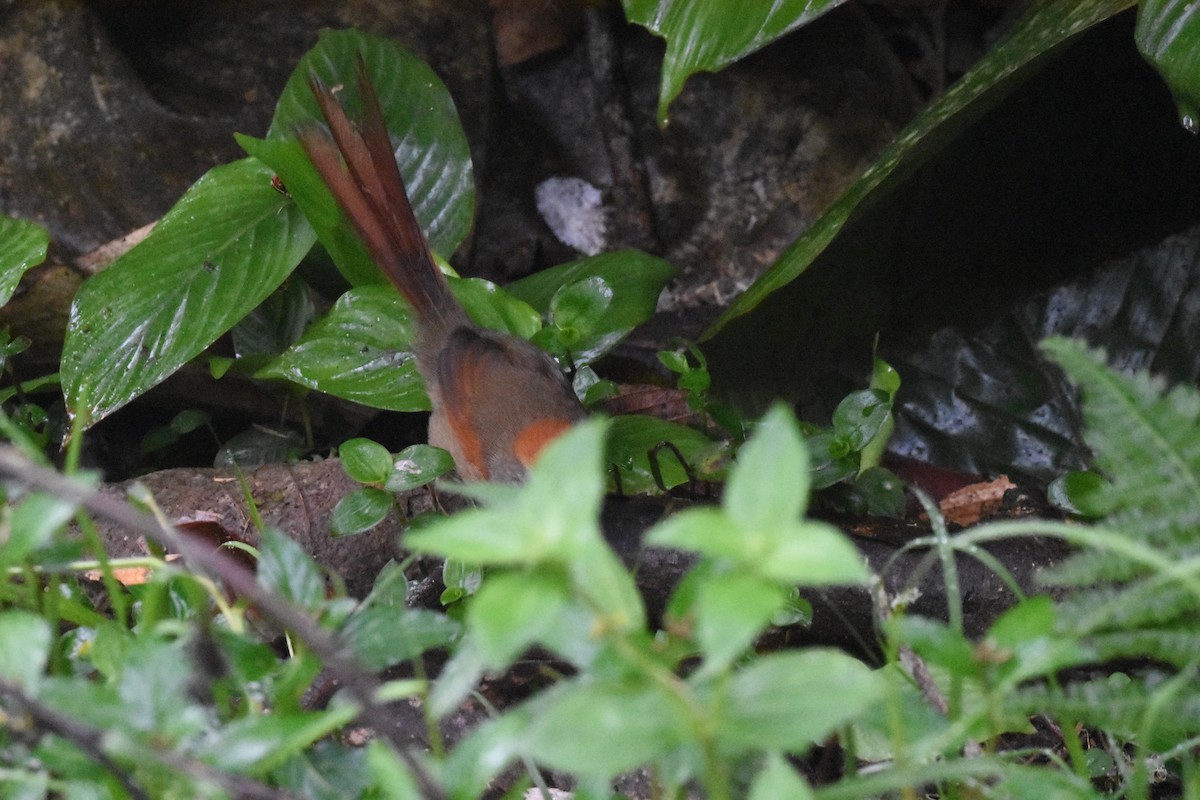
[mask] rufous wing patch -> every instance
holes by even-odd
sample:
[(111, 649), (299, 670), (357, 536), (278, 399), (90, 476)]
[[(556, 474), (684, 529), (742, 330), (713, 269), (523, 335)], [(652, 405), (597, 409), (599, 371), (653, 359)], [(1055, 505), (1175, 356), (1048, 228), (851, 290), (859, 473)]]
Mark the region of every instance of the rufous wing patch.
[(528, 424), (517, 433), (513, 444), (515, 457), (526, 467), (531, 467), (544, 447), (568, 429), (571, 425), (570, 421), (559, 418), (543, 418)]

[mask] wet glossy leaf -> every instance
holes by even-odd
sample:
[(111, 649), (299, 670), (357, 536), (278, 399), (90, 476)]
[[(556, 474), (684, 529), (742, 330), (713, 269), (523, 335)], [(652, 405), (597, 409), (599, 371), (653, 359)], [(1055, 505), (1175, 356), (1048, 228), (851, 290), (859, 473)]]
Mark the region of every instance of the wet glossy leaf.
[(728, 0), (682, 3), (669, 0), (623, 0), (628, 20), (642, 25), (668, 41), (662, 71), (658, 110), (659, 125), (666, 125), (669, 104), (678, 96), (688, 76), (700, 71), (716, 71), (760, 48), (790, 31), (817, 18), (845, 0), (794, 0), (749, 6)]
[(1181, 124), (1192, 133), (1200, 132), (1200, 16), (1194, 3), (1187, 0), (1145, 0), (1139, 3), (1135, 39), (1139, 50), (1163, 77), (1176, 101)]
[[(578, 330), (579, 338), (569, 346), (573, 362), (580, 366), (593, 362), (613, 347), (630, 331), (653, 315), (659, 294), (665, 284), (674, 274), (674, 268), (663, 260), (638, 251), (619, 251), (586, 258), (551, 268), (515, 282), (506, 287), (508, 292), (544, 314), (550, 314), (558, 292), (566, 287), (578, 284), (597, 286), (586, 282), (597, 277), (612, 290), (611, 301), (601, 309), (594, 299), (588, 303), (601, 312), (590, 319), (587, 331)], [(570, 289), (567, 296), (580, 290)]]
[(84, 412), (90, 424), (97, 421), (161, 381), (197, 355), (265, 299), (285, 279), (314, 242), (314, 234), (296, 205), (270, 187), (271, 172), (252, 158), (212, 169), (186, 193), (142, 242), (82, 286), (72, 305), (62, 360), (62, 381), (68, 407)]
[(392, 493), (405, 492), (426, 485), (437, 478), (447, 474), (453, 470), (455, 465), (449, 452), (441, 448), (418, 444), (407, 447), (396, 456), (392, 471), (386, 481), (385, 488)]
[(527, 303), (515, 297), (505, 290), (488, 281), (480, 279), (458, 279), (450, 278), (452, 290), (472, 320), (480, 326), (509, 333), (527, 339), (533, 336), (542, 328), (541, 314)]
[(372, 407), (398, 411), (428, 410), (429, 403), (411, 353), (416, 326), (407, 304), (388, 286), (354, 288), (342, 296), (327, 315), (308, 330), (298, 343), (256, 373), (256, 377), (286, 379), (298, 384)]
[(335, 506), (330, 519), (331, 533), (338, 536), (360, 533), (369, 530), (384, 520), (388, 514), (395, 506), (395, 499), (390, 492), (374, 487), (362, 487), (341, 498)]
[(293, 277), (238, 323), (231, 332), (235, 352), (238, 358), (278, 355), (297, 340), (314, 317), (315, 311), (305, 283)]
[(392, 471), (393, 463), (392, 456), (384, 446), (372, 440), (363, 438), (356, 438), (345, 441), (339, 448), (339, 456), (346, 474), (358, 482), (366, 484), (381, 484), (388, 479)]
[[(324, 122), (307, 82), (314, 72), (326, 86), (343, 86), (338, 96), (355, 120), (359, 112), (355, 63), (361, 53), (376, 90), (393, 143), (398, 143), (396, 155), (410, 200), (434, 251), (449, 257), (467, 236), (473, 215), (474, 191), (469, 146), (448, 90), (430, 67), (392, 40), (352, 30), (324, 30), (317, 45), (300, 60), (281, 94), (267, 139), (284, 141), (294, 137), (297, 126)], [(325, 245), (353, 283), (382, 281), (354, 236), (350, 236), (330, 196), (314, 182), (315, 174), (290, 157), (278, 164), (271, 158), (263, 158), (278, 171), (288, 189), (312, 222)]]
[(45, 258), (49, 241), (49, 236), (46, 230), (37, 224), (23, 220), (0, 215), (0, 307), (8, 302), (25, 272), (43, 262)]

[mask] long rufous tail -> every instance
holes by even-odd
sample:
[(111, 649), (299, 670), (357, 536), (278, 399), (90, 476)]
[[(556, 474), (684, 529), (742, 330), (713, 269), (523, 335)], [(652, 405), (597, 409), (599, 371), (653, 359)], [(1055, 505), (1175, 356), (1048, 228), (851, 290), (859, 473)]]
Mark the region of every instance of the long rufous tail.
[(438, 340), (467, 319), (437, 266), (410, 203), (395, 158), (378, 98), (360, 55), (357, 67), (357, 81), (364, 112), (360, 125), (355, 127), (333, 94), (315, 75), (310, 76), (310, 87), (329, 126), (332, 140), (315, 126), (298, 132), (300, 143), (345, 214), (349, 217), (379, 268), (414, 308), (421, 324), (423, 336)]

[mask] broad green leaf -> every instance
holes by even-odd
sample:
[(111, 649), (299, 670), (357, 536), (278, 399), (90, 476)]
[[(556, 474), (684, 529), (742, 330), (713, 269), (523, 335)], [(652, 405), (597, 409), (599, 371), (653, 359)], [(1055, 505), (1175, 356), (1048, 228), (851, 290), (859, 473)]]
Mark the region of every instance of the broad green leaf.
[(330, 519), (331, 533), (336, 536), (355, 534), (366, 531), (381, 523), (395, 506), (395, 499), (391, 493), (377, 487), (367, 486), (353, 491), (341, 498), (335, 506)]
[(1094, 25), (1135, 4), (1132, 0), (1050, 0), (1035, 5), (998, 45), (976, 63), (974, 67), (903, 130), (863, 175), (744, 293), (729, 308), (703, 336), (711, 339), (733, 320), (744, 315), (809, 268), (855, 213), (866, 208), (865, 200), (905, 180), (942, 148), (946, 141), (1001, 100), (1041, 63), (1044, 56)]
[(330, 734), (354, 715), (345, 708), (333, 708), (324, 711), (283, 714), (253, 714), (232, 721), (199, 748), (197, 756), (230, 772), (258, 774), (278, 766), (285, 760), (298, 754), (321, 738)]
[(342, 630), (343, 639), (364, 667), (372, 671), (379, 671), (414, 658), (431, 649), (448, 645), (460, 635), (461, 624), (439, 613), (423, 609), (396, 608), (385, 605), (370, 605), (357, 611), (349, 617)]
[(315, 310), (305, 282), (293, 277), (232, 328), (231, 335), (235, 353), (238, 358), (278, 355), (297, 340), (313, 319)]
[[(699, 479), (716, 478), (714, 465), (728, 449), (696, 429), (653, 417), (629, 414), (616, 417), (611, 420), (605, 458), (607, 463), (617, 467), (621, 491), (626, 494), (654, 493), (681, 485), (689, 480), (687, 468)], [(663, 485), (657, 483), (654, 471), (656, 465)], [(685, 460), (687, 469), (679, 460), (680, 456)], [(674, 448), (664, 446), (669, 442)]]
[(366, 484), (382, 484), (391, 474), (393, 466), (392, 456), (384, 446), (372, 440), (363, 438), (355, 438), (346, 441), (339, 448), (339, 457), (346, 474), (358, 482)]
[(551, 321), (559, 331), (564, 343), (570, 348), (575, 347), (581, 339), (589, 333), (611, 303), (613, 296), (613, 289), (598, 275), (561, 287), (552, 298), (550, 311)]
[(450, 278), (451, 289), (471, 319), (480, 326), (508, 333), (528, 340), (542, 328), (541, 314), (526, 302), (517, 298), (507, 291), (486, 280)]
[(747, 531), (775, 528), (798, 520), (806, 508), (810, 489), (808, 455), (794, 416), (780, 404), (767, 413), (757, 427), (754, 434), (739, 450), (725, 490), (723, 506), (730, 517)]
[(270, 527), (263, 534), (259, 547), (260, 554), (257, 566), (258, 582), (265, 588), (276, 592), (286, 599), (308, 610), (315, 610), (325, 600), (325, 584), (321, 574), (315, 563), (299, 544), (285, 534)]
[(437, 478), (449, 473), (454, 469), (453, 459), (448, 451), (434, 446), (418, 444), (407, 447), (396, 456), (392, 471), (386, 481), (385, 487), (388, 491), (396, 493), (408, 491), (426, 485)]
[(722, 749), (733, 752), (767, 749), (800, 753), (878, 702), (885, 688), (883, 679), (857, 660), (838, 651), (814, 649), (808, 651), (767, 655), (735, 674), (731, 680), (720, 723), (715, 728)]
[(696, 624), (695, 635), (705, 657), (700, 673), (704, 675), (719, 674), (749, 647), (784, 603), (785, 595), (780, 587), (746, 571), (727, 571), (708, 575), (698, 586), (695, 606)]
[(25, 272), (43, 262), (45, 258), (49, 241), (49, 236), (46, 230), (37, 224), (23, 220), (0, 215), (0, 307), (8, 302)]
[(577, 680), (561, 684), (533, 701), (536, 708), (519, 739), (525, 742), (529, 755), (540, 763), (577, 774), (605, 778), (651, 761), (686, 741), (685, 723), (676, 703), (659, 684), (648, 681), (628, 684), (611, 681)]
[(414, 778), (393, 750), (378, 739), (374, 739), (367, 745), (367, 764), (379, 796), (385, 800), (421, 800), (422, 795), (415, 782)]
[(860, 451), (876, 436), (891, 416), (891, 402), (885, 391), (874, 389), (867, 389), (850, 393), (838, 405), (833, 416), (834, 435), (844, 438), (852, 450)]
[(38, 616), (24, 610), (10, 610), (0, 613), (0, 677), (32, 692), (36, 690), (49, 656), (52, 635), (47, 622)]
[(1181, 124), (1193, 134), (1200, 132), (1200, 12), (1195, 3), (1188, 0), (1145, 0), (1139, 4), (1135, 37), (1139, 51), (1162, 76), (1170, 89), (1177, 105)]
[(755, 778), (750, 789), (748, 800), (810, 800), (813, 796), (813, 792), (806, 782), (788, 763), (779, 753), (771, 753), (768, 757), (766, 763)]
[(1093, 471), (1087, 470), (1074, 470), (1058, 477), (1047, 488), (1047, 499), (1054, 505), (1072, 514), (1094, 519), (1104, 517), (1112, 508), (1111, 484), (1104, 477)]
[(693, 2), (674, 2), (670, 0), (623, 0), (627, 18), (647, 28), (667, 41), (659, 94), (658, 117), (659, 125), (667, 125), (669, 104), (678, 96), (686, 79), (697, 71), (714, 72), (751, 53), (790, 31), (813, 20), (840, 4), (845, 0), (785, 0), (778, 2), (746, 5), (729, 0), (697, 0)]
[(619, 558), (599, 536), (599, 531), (595, 530), (585, 543), (577, 546), (569, 565), (572, 579), (578, 591), (587, 598), (589, 607), (596, 615), (595, 625), (597, 630), (609, 631), (614, 630), (620, 631), (641, 630), (645, 624), (645, 614), (641, 596), (632, 577)]
[(558, 293), (564, 290), (569, 297), (579, 290), (571, 287), (598, 278), (612, 291), (611, 300), (602, 308), (596, 303), (591, 304), (596, 316), (589, 318), (586, 332), (577, 327), (579, 337), (569, 348), (573, 363), (580, 366), (593, 362), (613, 347), (630, 331), (653, 315), (661, 289), (674, 274), (674, 268), (663, 260), (638, 251), (618, 251), (585, 258), (545, 270), (508, 285), (506, 291), (548, 316), (555, 306)]
[(76, 514), (75, 504), (50, 494), (38, 492), (29, 494), (18, 503), (5, 510), (12, 512), (6, 521), (7, 536), (0, 535), (0, 571), (16, 565), (34, 551), (50, 543), (56, 531), (62, 528)]
[(394, 290), (381, 286), (366, 286), (353, 289), (344, 294), (325, 317), (311, 327), (297, 343), (256, 373), (256, 377), (285, 379), (306, 387), (376, 408), (399, 411), (429, 410), (429, 402), (411, 353), (415, 332), (415, 322), (410, 309)]
[(90, 425), (157, 384), (202, 351), (260, 303), (285, 279), (314, 242), (314, 234), (296, 206), (271, 187), (271, 172), (252, 158), (212, 169), (196, 183), (162, 219), (146, 239), (82, 286), (72, 305), (62, 359), (62, 384), (68, 407), (83, 412)]
[(128, 647), (117, 689), (123, 709), (122, 717), (136, 730), (153, 733), (170, 741), (175, 737), (194, 734), (207, 724), (205, 712), (189, 695), (189, 688), (195, 678), (195, 661), (188, 656), (189, 642), (185, 639), (167, 640), (151, 636), (142, 636), (133, 640)]
[(544, 634), (559, 621), (559, 612), (568, 599), (568, 585), (562, 574), (547, 569), (528, 573), (510, 572), (489, 576), (467, 609), (467, 627), (476, 641), (489, 669), (503, 668), (530, 646), (541, 641)]
[[(317, 45), (300, 60), (284, 88), (267, 135), (269, 139), (292, 139), (298, 126), (324, 122), (307, 82), (313, 73), (328, 87), (343, 86), (337, 97), (347, 106), (352, 120), (357, 118), (359, 103), (356, 76), (357, 60), (361, 54), (379, 98), (387, 126), (397, 146), (396, 155), (410, 200), (434, 251), (449, 257), (464, 240), (470, 228), (474, 209), (473, 173), (467, 140), (448, 90), (427, 64), (392, 40), (352, 30), (324, 30)], [(289, 175), (279, 172), (292, 195), (301, 187), (294, 187)], [(323, 227), (313, 220), (327, 246)], [(307, 204), (298, 197), (298, 201), (308, 214)]]

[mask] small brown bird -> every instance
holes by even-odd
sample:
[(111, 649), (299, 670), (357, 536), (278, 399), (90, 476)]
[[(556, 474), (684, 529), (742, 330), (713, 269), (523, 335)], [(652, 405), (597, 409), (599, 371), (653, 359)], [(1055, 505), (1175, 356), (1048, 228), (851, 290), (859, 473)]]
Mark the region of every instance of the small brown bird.
[(462, 479), (521, 482), (542, 449), (586, 413), (553, 357), (521, 338), (481, 328), (470, 321), (437, 266), (408, 199), (374, 87), (360, 57), (357, 74), (364, 115), (359, 126), (352, 123), (332, 93), (313, 75), (310, 84), (333, 138), (316, 126), (298, 132), (303, 148), (341, 208), (357, 230), (377, 265), (413, 307), (417, 321), (416, 362), (432, 404), (428, 438), (430, 443), (450, 451)]

